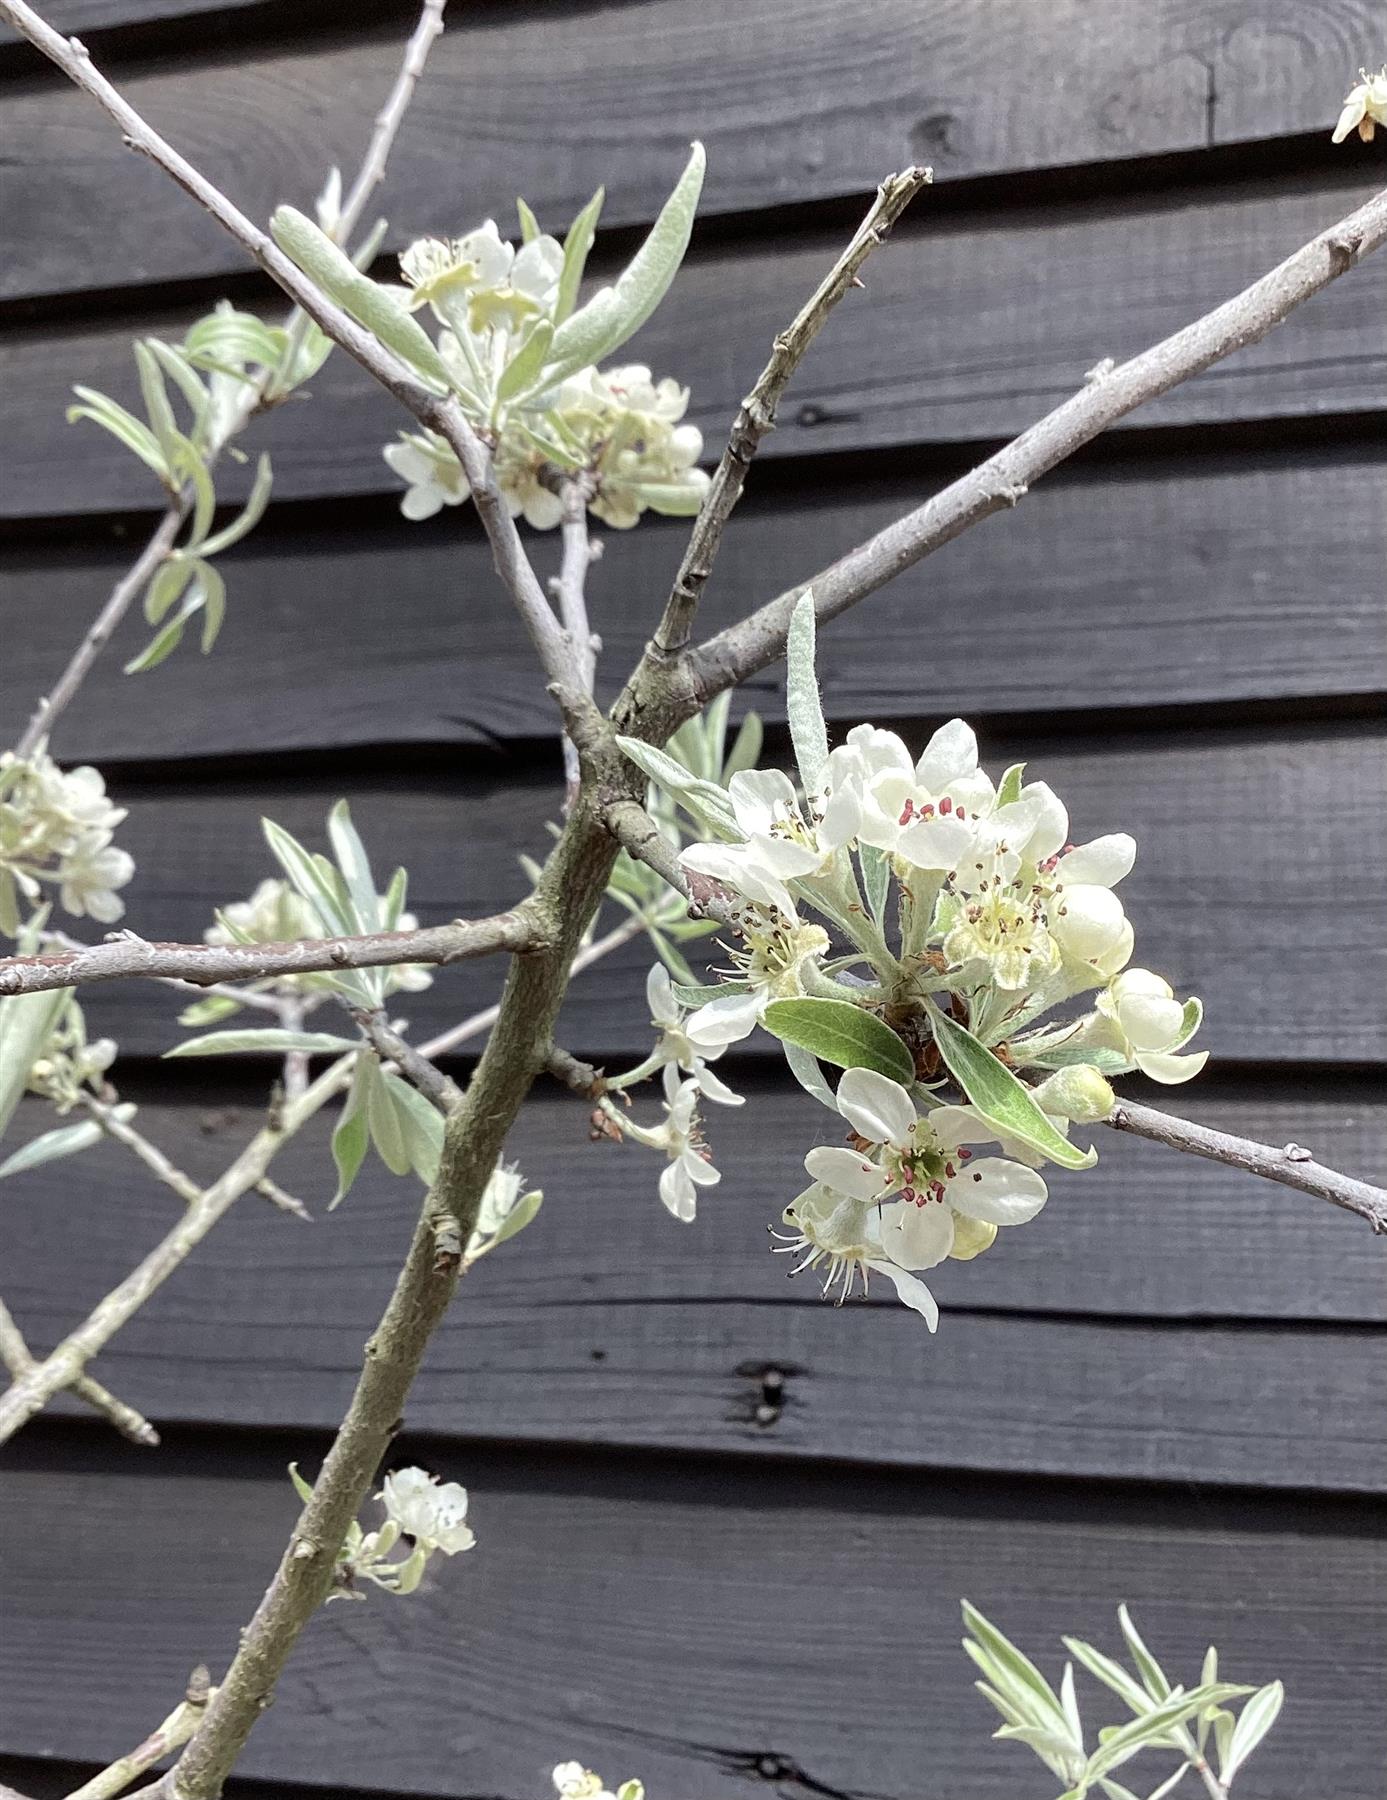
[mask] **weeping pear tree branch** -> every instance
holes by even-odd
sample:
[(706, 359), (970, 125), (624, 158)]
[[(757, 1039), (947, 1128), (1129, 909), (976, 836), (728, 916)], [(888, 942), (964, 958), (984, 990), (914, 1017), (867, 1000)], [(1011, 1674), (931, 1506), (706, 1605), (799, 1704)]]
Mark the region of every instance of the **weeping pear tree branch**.
[(679, 698), (678, 717), (692, 716), (720, 691), (740, 683), (783, 655), (791, 615), (798, 599), (812, 587), (818, 622), (834, 618), (990, 514), (1016, 505), (1042, 476), (1128, 414), (1238, 350), (1262, 339), (1294, 310), (1387, 241), (1387, 192), (1386, 188), (1224, 304), (1116, 368), (1097, 370), (1084, 388), (963, 477), (835, 562), (694, 649), (684, 666), (689, 688)]
[[(587, 525), (587, 504), (592, 495), (591, 479), (582, 475), (563, 478), (559, 489), (563, 510), (561, 525), (562, 554), (560, 572), (553, 585), (558, 597), (560, 619), (576, 657), (574, 680), (588, 698), (593, 695), (600, 640), (591, 632), (586, 605), (586, 576), (600, 548), (591, 540)], [(563, 741), (565, 773), (565, 806), (572, 807), (581, 778), (581, 758), (578, 746), (567, 732)]]
[[(535, 614), (523, 573), (518, 586), (509, 582), (584, 757), (582, 789), (536, 886), (535, 901), (553, 918), (553, 940), (512, 961), (497, 1020), (468, 1090), (447, 1120), (438, 1178), (424, 1204), (396, 1289), (372, 1340), (353, 1399), (284, 1556), (193, 1742), (151, 1792), (177, 1800), (215, 1800), (265, 1706), (297, 1638), (330, 1589), (336, 1553), (399, 1422), (413, 1378), (458, 1280), (455, 1264), (434, 1258), (435, 1222), (450, 1214), (464, 1243), (471, 1234), (484, 1188), (523, 1099), (550, 1058), (555, 1020), (581, 937), (602, 899), (619, 847), (605, 819), (612, 806), (640, 798), (643, 786), (590, 705), (572, 707), (566, 669), (553, 674), (552, 648), (573, 649), (546, 602)], [(351, 321), (327, 305), (272, 244), (148, 127), (92, 68), (84, 51), (50, 30), (19, 0), (0, 0), (0, 14), (42, 49), (121, 124), (131, 141), (183, 184), (317, 320), (427, 426), (443, 431), (471, 481), (477, 441), (453, 401), (436, 402)], [(644, 668), (617, 703), (618, 728), (647, 742), (661, 742), (711, 695), (783, 651), (793, 595), (752, 617), (739, 641), (680, 663), (678, 683)], [(830, 617), (939, 543), (1024, 491), (1028, 457), (1023, 454), (1005, 495), (997, 494), (947, 532), (904, 528), (904, 543), (869, 558), (853, 583), (831, 570), (820, 604)], [(1132, 406), (1262, 333), (1255, 318), (1219, 327), (1221, 335), (1104, 416), (1092, 417), (1031, 458), (1037, 476)], [(1363, 209), (1334, 235), (1309, 247), (1316, 280), (1281, 300), (1276, 319), (1379, 241), (1387, 230), (1387, 195), (1379, 208)], [(507, 543), (494, 518), (496, 493), (473, 485), (498, 565), (506, 578)], [(1115, 395), (1126, 394), (1131, 384), (1119, 370)], [(1014, 471), (1006, 462), (988, 480)]]
[(1387, 1234), (1387, 1191), (1329, 1168), (1315, 1161), (1310, 1151), (1294, 1143), (1278, 1148), (1216, 1130), (1121, 1098), (1103, 1123), (1113, 1128), (1237, 1168), (1325, 1200), (1366, 1220), (1376, 1234)]
[(913, 166), (882, 181), (872, 205), (847, 248), (789, 326), (774, 341), (771, 357), (739, 407), (718, 465), (696, 519), (662, 617), (653, 637), (650, 654), (663, 659), (686, 649), (701, 593), (710, 575), (726, 525), (741, 496), (751, 464), (764, 437), (774, 429), (778, 404), (797, 366), (836, 305), (852, 287), (862, 287), (858, 272), (920, 190), (932, 181), (931, 169)]
[[(113, 1395), (102, 1384), (82, 1373), (69, 1384), (70, 1390), (77, 1398), (104, 1417), (128, 1440), (144, 1447), (157, 1447), (160, 1442), (159, 1433), (135, 1409)], [(0, 1299), (0, 1360), (15, 1380), (25, 1377), (39, 1365), (4, 1301)]]
[[(115, 586), (52, 689), (38, 703), (14, 750), (21, 761), (31, 758), (70, 704), (129, 609), (173, 549), (192, 506), (192, 489), (171, 495), (143, 550)], [(442, 31), (445, 0), (426, 0), (389, 96), (378, 115), (367, 151), (334, 223), (334, 238), (340, 242), (351, 237), (370, 197), (383, 178), (388, 160), (434, 40)], [(209, 464), (267, 403), (275, 371), (266, 369), (248, 394), (209, 453)], [(296, 305), (284, 321), (285, 329), (296, 338), (307, 317)]]
[(114, 1800), (136, 1779), (173, 1750), (187, 1743), (197, 1730), (213, 1692), (208, 1669), (200, 1665), (193, 1673), (183, 1699), (155, 1730), (130, 1752), (105, 1768), (67, 1796), (65, 1800)]
[(440, 926), (350, 936), (271, 943), (217, 945), (150, 942), (124, 932), (113, 941), (45, 956), (0, 958), (0, 997), (130, 978), (174, 979), (196, 985), (325, 971), (416, 964), (446, 964), (500, 952), (523, 953), (538, 948), (544, 934), (533, 908), (524, 902), (510, 911), (479, 920), (459, 920)]

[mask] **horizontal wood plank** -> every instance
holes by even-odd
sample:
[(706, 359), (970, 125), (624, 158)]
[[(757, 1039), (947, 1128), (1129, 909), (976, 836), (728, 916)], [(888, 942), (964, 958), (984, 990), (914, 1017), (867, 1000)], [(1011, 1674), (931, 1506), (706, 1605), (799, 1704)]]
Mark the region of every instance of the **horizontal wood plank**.
[[(872, 261), (866, 293), (836, 311), (786, 394), (781, 427), (765, 444), (764, 456), (993, 439), (1019, 431), (1076, 389), (1100, 357), (1132, 355), (1224, 300), (1369, 195), (1360, 176), (1337, 177), (1051, 206), (919, 220)], [(148, 470), (95, 426), (63, 422), (70, 383), (81, 382), (137, 403), (130, 337), (138, 331), (180, 335), (192, 314), (183, 311), (54, 335), (37, 326), (0, 339), (1, 429), (20, 454), (0, 501), (4, 517), (31, 517), (151, 506), (158, 497)], [(1140, 410), (1133, 422), (1145, 426), (1368, 412), (1387, 403), (1387, 365), (1380, 325), (1387, 284), (1387, 259), (1374, 258), (1298, 310), (1279, 331)], [(632, 354), (691, 385), (693, 417), (714, 447), (774, 338), (821, 278), (843, 241), (839, 232), (713, 250), (688, 264), (661, 310), (634, 342)], [(397, 406), (350, 360), (336, 355), (314, 381), (312, 404), (288, 406), (247, 433), (246, 446), (271, 449), (279, 498), (396, 491), (379, 452), (405, 421)], [(228, 500), (245, 489), (245, 468), (219, 474), (219, 489)]]
[[(1069, 738), (1040, 745), (988, 730), (984, 758), (995, 769), (1021, 756), (1065, 798), (1078, 839), (1125, 828), (1139, 840), (1138, 865), (1121, 890), (1137, 929), (1138, 959), (1205, 1000), (1209, 1013), (1201, 1041), (1216, 1055), (1243, 1060), (1352, 1062), (1380, 1058), (1387, 1043), (1381, 999), (1384, 954), (1381, 906), (1387, 838), (1380, 806), (1382, 739), (1370, 730), (1315, 727), (1290, 730)], [(560, 797), (555, 779), (284, 777), (209, 786), (113, 785), (114, 797), (132, 810), (118, 833), (138, 864), (127, 898), (127, 921), (151, 939), (198, 938), (218, 906), (247, 892), (273, 867), (259, 834), (263, 814), (317, 845), (327, 809), (345, 791), (381, 872), (402, 861), (411, 872), (410, 905), (426, 924), (512, 905), (525, 889), (518, 854), (542, 852)], [(562, 1024), (570, 1049), (600, 1058), (642, 1053), (649, 1040), (643, 986), (648, 959), (636, 943), (576, 984)], [(120, 1038), (129, 1053), (161, 1052), (175, 1040), (176, 996), (143, 984), (119, 983), (88, 991), (92, 1027)], [(442, 971), (431, 989), (399, 1006), (423, 1035), (494, 999), (502, 971), (498, 958)]]
[[(1304, 451), (1257, 458), (1161, 459), (1109, 466), (1043, 485), (1024, 507), (956, 540), (825, 632), (821, 674), (826, 708), (835, 719), (908, 716), (945, 693), (967, 715), (1068, 708), (1320, 698), (1387, 690), (1382, 571), (1387, 562), (1387, 513), (1379, 503), (1387, 464), (1366, 452), (1308, 457)], [(120, 673), (150, 634), (138, 613), (130, 619), (55, 734), (54, 746), (67, 760), (136, 760), (394, 743), (486, 743), (551, 734), (554, 711), (535, 674), (532, 650), (493, 574), (485, 543), (456, 516), (418, 526), (383, 520), (371, 528), (267, 529), (224, 560), (231, 605), (211, 663), (189, 646), (144, 678)], [(899, 479), (831, 484), (820, 478), (811, 489), (748, 502), (729, 534), (701, 616), (705, 631), (723, 627), (788, 581), (809, 574), (906, 511), (921, 491)], [(0, 554), (0, 621), (13, 621), (0, 674), (0, 737), (16, 734), (134, 553), (126, 534), (101, 546), (47, 545)], [(603, 692), (612, 692), (639, 655), (687, 536), (681, 521), (649, 520), (633, 534), (610, 534), (588, 584), (590, 614), (603, 639)], [(785, 716), (779, 665), (749, 683), (743, 694), (769, 720)], [(1006, 634), (1007, 655), (978, 654), (993, 632)], [(555, 563), (557, 544), (534, 545), (542, 570)]]
[[(1372, 0), (1313, 0), (1271, 19), (1239, 0), (1212, 0), (1195, 13), (1175, 0), (1112, 0), (1098, 32), (1081, 0), (1057, 0), (1040, 19), (1024, 0), (988, 0), (961, 13), (940, 0), (876, 0), (852, 9), (806, 0), (749, 9), (733, 0), (557, 6), (531, 3), (467, 9), (436, 47), (394, 157), (384, 201), (398, 244), (424, 229), (455, 231), (524, 194), (550, 224), (565, 225), (599, 183), (607, 184), (609, 222), (648, 221), (664, 199), (690, 138), (706, 138), (711, 162), (705, 209), (714, 214), (865, 191), (906, 160), (931, 162), (941, 179), (1106, 161), (1322, 129), (1327, 139), (1346, 74), (1380, 53)], [(10, 101), (10, 142), (0, 195), (15, 246), (0, 291), (13, 298), (239, 270), (241, 254), (157, 169), (123, 151), (119, 135), (85, 97), (47, 83)], [(369, 125), (393, 79), (406, 27), (402, 19), (333, 41), (278, 47), (235, 64), (157, 66), (122, 82), (127, 98), (255, 218), (286, 198), (305, 205), (332, 163), (355, 168)]]
[[(1045, 1216), (968, 1266), (949, 1264), (929, 1279), (946, 1313), (935, 1338), (884, 1289), (841, 1309), (822, 1305), (812, 1275), (788, 1283), (766, 1233), (798, 1186), (805, 1147), (837, 1135), (801, 1094), (755, 1087), (745, 1113), (719, 1112), (706, 1123), (724, 1178), (691, 1228), (675, 1224), (656, 1203), (654, 1158), (586, 1141), (585, 1110), (564, 1096), (533, 1100), (508, 1148), (548, 1200), (521, 1243), (479, 1266), (437, 1340), (408, 1409), (413, 1428), (458, 1435), (1000, 1470), (1352, 1490), (1380, 1488), (1387, 1408), (1380, 1381), (1387, 1339), (1363, 1325), (1382, 1322), (1383, 1249), (1355, 1222), (1306, 1197), (1100, 1133), (1098, 1172), (1054, 1178)], [(316, 1225), (268, 1217), (262, 1201), (246, 1200), (98, 1361), (102, 1378), (159, 1423), (330, 1427), (340, 1415), (358, 1370), (361, 1342), (388, 1295), (416, 1199), (372, 1167), (339, 1214), (323, 1211), (332, 1186), (324, 1129), (280, 1157), (275, 1177), (313, 1206)], [(7, 1188), (6, 1297), (36, 1349), (56, 1341), (169, 1228), (169, 1201), (117, 1147), (14, 1180)], [(1195, 1115), (1283, 1140), (1294, 1130), (1340, 1160), (1381, 1162), (1383, 1109), (1204, 1102)], [(209, 1104), (143, 1108), (144, 1127), (182, 1166), (211, 1177), (250, 1129), (250, 1117)]]
[[(572, 1755), (616, 1778), (640, 1772), (652, 1793), (709, 1800), (744, 1794), (948, 1794), (955, 1800), (993, 1800), (1037, 1779), (1026, 1750), (999, 1742), (958, 1644), (960, 1595), (979, 1605), (1058, 1677), (1063, 1630), (1120, 1650), (1113, 1612), (1125, 1600), (1169, 1670), (1193, 1681), (1205, 1644), (1216, 1640), (1230, 1677), (1285, 1680), (1289, 1699), (1275, 1733), (1239, 1779), (1245, 1800), (1332, 1793), (1336, 1800), (1377, 1800), (1387, 1739), (1378, 1674), (1384, 1546), (1367, 1521), (1293, 1507), (1281, 1516), (1235, 1501), (1060, 1496), (1035, 1500), (962, 1480), (841, 1487), (841, 1475), (761, 1471), (753, 1484), (722, 1469), (611, 1468), (550, 1459), (517, 1476), (512, 1459), (493, 1452), (442, 1460), (444, 1475), (467, 1480), (479, 1546), (431, 1575), (417, 1597), (331, 1606), (313, 1622), (238, 1770), (331, 1789), (373, 1788), (452, 1796), (538, 1795), (554, 1762)], [(0, 1751), (104, 1760), (159, 1719), (199, 1659), (222, 1666), (295, 1517), (281, 1449), (247, 1463), (208, 1444), (204, 1457), (139, 1463), (137, 1474), (33, 1468), (7, 1478), (7, 1628), (0, 1649)], [(1088, 1727), (1117, 1720), (1117, 1703), (1079, 1677)], [(55, 1718), (53, 1693), (77, 1691), (83, 1702)], [(1140, 1769), (1155, 1780), (1168, 1759), (1148, 1758)]]

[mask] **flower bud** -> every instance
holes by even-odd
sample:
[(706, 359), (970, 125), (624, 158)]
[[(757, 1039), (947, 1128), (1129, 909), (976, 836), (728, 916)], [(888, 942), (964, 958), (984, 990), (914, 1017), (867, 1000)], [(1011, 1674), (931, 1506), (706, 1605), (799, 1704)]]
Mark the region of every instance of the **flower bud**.
[(1049, 1115), (1082, 1124), (1100, 1122), (1109, 1116), (1115, 1104), (1113, 1090), (1105, 1078), (1091, 1065), (1076, 1064), (1054, 1073), (1034, 1090), (1033, 1099)]

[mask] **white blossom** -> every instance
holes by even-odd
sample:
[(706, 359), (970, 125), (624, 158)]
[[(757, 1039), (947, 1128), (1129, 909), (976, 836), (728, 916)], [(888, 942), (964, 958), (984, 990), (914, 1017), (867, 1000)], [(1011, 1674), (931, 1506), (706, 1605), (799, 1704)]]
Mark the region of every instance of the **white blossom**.
[(1333, 133), (1332, 142), (1338, 144), (1355, 131), (1364, 142), (1373, 141), (1377, 124), (1387, 126), (1387, 64), (1377, 73), (1372, 75), (1360, 68), (1359, 80), (1347, 94), (1342, 111)]
[[(508, 282), (516, 255), (511, 245), (501, 239), (495, 220), (488, 220), (479, 228), (456, 239), (424, 238), (412, 243), (399, 257), (401, 272), (410, 291), (408, 303), (413, 311), (427, 304), (438, 310), (453, 296), (471, 297), (477, 290), (502, 286)], [(448, 312), (439, 311), (439, 316), (448, 323)]]
[(826, 790), (805, 816), (790, 779), (779, 770), (753, 770), (734, 773), (727, 790), (742, 842), (723, 844), (704, 842), (689, 845), (679, 854), (682, 866), (729, 886), (751, 902), (793, 918), (796, 906), (785, 883), (821, 874), (839, 849), (857, 834), (859, 812), (856, 792), (847, 786), (836, 792)]
[(658, 1127), (641, 1126), (612, 1106), (606, 1115), (616, 1123), (623, 1135), (665, 1154), (670, 1161), (659, 1180), (659, 1197), (668, 1211), (682, 1222), (692, 1222), (696, 1212), (696, 1188), (714, 1185), (721, 1179), (720, 1172), (713, 1167), (700, 1133), (698, 1110), (699, 1086), (692, 1078), (681, 1081), (677, 1066), (667, 1063), (663, 1075), (665, 1120)]
[(1159, 1083), (1175, 1086), (1191, 1079), (1203, 1069), (1209, 1053), (1175, 1054), (1197, 1030), (1203, 1012), (1197, 1001), (1190, 1003), (1189, 1019), (1186, 1006), (1174, 998), (1172, 988), (1165, 979), (1144, 968), (1131, 968), (1118, 975), (1098, 998), (1097, 1013), (1108, 1029), (1102, 1041), (1118, 1040), (1116, 1045), (1137, 1069)]
[(466, 1522), (468, 1495), (466, 1489), (456, 1483), (439, 1484), (438, 1479), (420, 1467), (409, 1467), (387, 1476), (377, 1498), (383, 1502), (388, 1519), (426, 1551), (439, 1551), (448, 1556), (473, 1548), (475, 1535)]
[(645, 1791), (642, 1782), (633, 1779), (624, 1782), (614, 1794), (607, 1789), (601, 1777), (575, 1760), (556, 1765), (552, 1773), (553, 1783), (560, 1800), (644, 1800)]
[(979, 819), (995, 810), (996, 794), (990, 778), (979, 768), (976, 736), (963, 720), (955, 718), (935, 732), (919, 758), (914, 760), (898, 735), (867, 725), (856, 726), (829, 756), (828, 777), (834, 788), (853, 788), (859, 797), (860, 815), (855, 834), (860, 842), (893, 854), (912, 867), (943, 872), (956, 867), (973, 846)]
[(127, 817), (125, 810), (111, 805), (100, 771), (85, 765), (64, 773), (42, 747), (25, 760), (8, 751), (0, 756), (0, 929), (13, 936), (19, 929), (18, 901), (39, 902), (43, 883), (57, 883), (61, 905), (75, 916), (89, 916), (103, 923), (114, 923), (125, 910), (116, 891), (128, 884), (134, 872), (133, 858), (111, 842), (116, 828)]
[(646, 991), (652, 1022), (660, 1033), (653, 1055), (640, 1067), (648, 1073), (671, 1065), (690, 1076), (706, 1099), (725, 1105), (742, 1105), (745, 1100), (714, 1074), (708, 1065), (722, 1055), (730, 1040), (715, 1030), (708, 1032), (695, 1023), (706, 1010), (706, 1006), (689, 1015), (673, 994), (671, 978), (663, 963), (655, 963), (648, 973)]
[(386, 446), (383, 451), (384, 461), (409, 484), (401, 502), (401, 510), (406, 518), (417, 521), (431, 517), (445, 506), (457, 505), (470, 497), (470, 487), (450, 446), (437, 433), (402, 433), (399, 442)]
[[(233, 902), (218, 908), (217, 923), (203, 931), (204, 941), (212, 945), (289, 942), (323, 937), (324, 927), (313, 906), (283, 878), (264, 878), (246, 900)], [(380, 969), (386, 992), (424, 990), (432, 984), (433, 974), (425, 965), (397, 965)], [(273, 988), (286, 993), (307, 992), (333, 987), (335, 978), (329, 973), (282, 976), (249, 985), (258, 990)], [(400, 932), (417, 928), (416, 915), (402, 910), (395, 925)]]

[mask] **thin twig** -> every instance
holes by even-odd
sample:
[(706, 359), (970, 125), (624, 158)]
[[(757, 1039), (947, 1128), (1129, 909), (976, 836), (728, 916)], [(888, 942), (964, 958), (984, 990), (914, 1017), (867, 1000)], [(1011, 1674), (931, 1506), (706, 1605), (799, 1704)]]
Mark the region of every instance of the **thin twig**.
[(633, 799), (611, 801), (602, 811), (602, 820), (606, 828), (630, 855), (653, 870), (687, 902), (692, 917), (713, 919), (735, 929), (738, 923), (736, 900), (718, 884), (683, 867), (673, 847), (642, 804)]
[(349, 238), (360, 220), (370, 196), (383, 179), (387, 163), (433, 43), (442, 32), (446, 0), (424, 0), (420, 16), (407, 46), (395, 83), (375, 121), (373, 134), (352, 186), (342, 204), (338, 217), (337, 234), (339, 241)]
[[(563, 507), (561, 568), (556, 583), (560, 617), (574, 654), (574, 680), (581, 692), (591, 698), (594, 690), (597, 652), (601, 641), (591, 633), (586, 604), (586, 578), (595, 554), (587, 525), (587, 506), (592, 490), (588, 477), (564, 478), (559, 491)], [(565, 733), (563, 744), (566, 784), (565, 810), (571, 809), (577, 797), (581, 778), (580, 749), (569, 734)]]
[(1292, 1143), (1278, 1148), (1228, 1134), (1122, 1098), (1105, 1121), (1107, 1125), (1163, 1144), (1171, 1148), (1226, 1164), (1328, 1201), (1365, 1219), (1376, 1234), (1387, 1233), (1387, 1191), (1333, 1170), (1315, 1161), (1308, 1150)]
[(197, 1204), (204, 1197), (201, 1185), (177, 1167), (159, 1148), (126, 1120), (120, 1118), (115, 1105), (84, 1091), (79, 1098), (79, 1105), (101, 1128), (106, 1135), (129, 1150), (159, 1182), (170, 1189), (189, 1205)]
[[(129, 1441), (148, 1448), (158, 1447), (160, 1440), (157, 1430), (133, 1408), (113, 1395), (99, 1382), (84, 1374), (69, 1384), (70, 1391), (80, 1400), (102, 1415)], [(29, 1374), (38, 1364), (5, 1302), (0, 1299), (0, 1359), (16, 1381)]]
[(136, 1779), (171, 1751), (184, 1745), (193, 1737), (205, 1714), (206, 1708), (215, 1690), (207, 1682), (205, 1668), (194, 1672), (196, 1696), (191, 1682), (189, 1692), (158, 1728), (129, 1753), (111, 1764), (67, 1796), (67, 1800), (114, 1800)]
[(701, 594), (711, 572), (725, 528), (740, 498), (751, 463), (764, 436), (774, 429), (778, 404), (798, 364), (834, 308), (852, 286), (862, 287), (858, 274), (867, 259), (884, 240), (909, 203), (933, 177), (929, 168), (911, 167), (884, 180), (871, 207), (845, 251), (787, 329), (775, 338), (771, 357), (740, 406), (709, 489), (703, 501), (653, 641), (654, 652), (666, 658), (686, 647)]
[(389, 1062), (442, 1113), (447, 1114), (462, 1100), (462, 1090), (421, 1051), (412, 1045), (391, 1026), (383, 1011), (352, 1008), (352, 1016), (367, 1039), (383, 1060)]
[(0, 995), (28, 993), (136, 977), (174, 978), (196, 985), (332, 970), (379, 967), (420, 963), (445, 964), (501, 952), (523, 953), (538, 948), (546, 935), (533, 910), (524, 903), (510, 911), (487, 918), (418, 929), (276, 943), (215, 945), (150, 942), (124, 932), (110, 942), (47, 956), (0, 958)]
[(606, 1089), (602, 1071), (593, 1065), (576, 1057), (556, 1043), (549, 1047), (545, 1065), (548, 1073), (558, 1082), (584, 1099), (599, 1100)]
[(74, 697), (99, 655), (122, 621), (128, 609), (172, 550), (189, 507), (179, 497), (171, 499), (140, 555), (114, 587), (91, 626), (48, 695), (41, 699), (16, 745), (15, 754), (21, 761), (30, 758), (50, 733), (54, 723)]
[(820, 623), (855, 605), (908, 568), (993, 513), (1017, 504), (1038, 479), (1127, 414), (1238, 350), (1263, 338), (1295, 309), (1387, 241), (1387, 190), (1382, 191), (1223, 305), (1129, 361), (1101, 375), (974, 470), (837, 561), (692, 651), (687, 690), (679, 696), (675, 722), (700, 710), (717, 693), (748, 678), (783, 654), (790, 617), (800, 596), (812, 587)]

